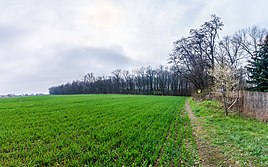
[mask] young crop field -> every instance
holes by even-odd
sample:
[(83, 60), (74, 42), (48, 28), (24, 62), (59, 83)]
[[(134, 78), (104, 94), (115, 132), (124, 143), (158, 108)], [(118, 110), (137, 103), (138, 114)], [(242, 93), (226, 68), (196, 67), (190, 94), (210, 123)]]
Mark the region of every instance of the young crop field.
[(112, 166), (193, 166), (198, 158), (195, 141), (192, 136), (192, 129), (189, 122), (189, 119), (184, 109), (186, 97), (154, 96), (114, 95), (74, 95), (70, 96), (53, 96), (25, 97), (5, 99), (0, 99), (0, 166)]

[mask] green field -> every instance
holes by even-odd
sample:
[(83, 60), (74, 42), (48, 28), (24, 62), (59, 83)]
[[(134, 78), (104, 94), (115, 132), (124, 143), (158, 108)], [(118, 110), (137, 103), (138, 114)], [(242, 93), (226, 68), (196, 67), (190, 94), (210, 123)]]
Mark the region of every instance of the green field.
[[(237, 113), (232, 113), (231, 112), (229, 116), (225, 116), (222, 107), (220, 103), (215, 101), (209, 101), (197, 102), (190, 99), (191, 106), (196, 115), (201, 123), (204, 130), (206, 132), (204, 136), (201, 136), (204, 140), (209, 141), (214, 147), (218, 147), (221, 153), (226, 156), (227, 159), (234, 161), (237, 166), (255, 166), (268, 167), (268, 124), (263, 122), (241, 116)], [(223, 158), (217, 161), (225, 161)]]
[(0, 162), (2, 166), (82, 166), (86, 165), (91, 166), (154, 166), (192, 166), (197, 158), (196, 147), (192, 134), (192, 129), (190, 125), (188, 116), (185, 113), (184, 106), (186, 98), (182, 97), (154, 96), (113, 95), (74, 95), (70, 96), (51, 96), (27, 97), (4, 99), (0, 99)]

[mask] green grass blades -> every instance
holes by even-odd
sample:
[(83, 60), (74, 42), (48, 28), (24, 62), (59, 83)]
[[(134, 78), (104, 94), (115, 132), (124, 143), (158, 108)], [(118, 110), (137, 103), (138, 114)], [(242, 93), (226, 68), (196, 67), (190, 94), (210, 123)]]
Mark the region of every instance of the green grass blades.
[[(115, 95), (73, 95), (71, 96), (53, 96), (31, 97), (4, 99), (0, 99), (0, 164), (4, 166), (82, 166), (86, 165), (91, 166), (141, 166), (158, 165), (158, 159), (161, 159), (161, 164), (170, 163), (178, 164), (182, 161), (179, 159), (189, 155), (187, 148), (186, 140), (191, 142), (191, 131), (188, 120), (184, 114), (183, 107), (185, 103), (185, 97), (153, 96)], [(172, 141), (167, 140), (169, 128)], [(167, 149), (165, 145), (167, 141), (169, 145)], [(185, 133), (184, 135), (178, 133)]]
[(220, 148), (222, 153), (226, 155), (240, 166), (268, 166), (268, 124), (253, 119), (242, 117), (235, 113), (230, 114), (230, 116), (225, 116), (221, 106), (218, 102), (212, 101), (196, 102), (190, 99), (190, 103), (193, 110), (198, 117), (199, 121), (203, 122), (203, 126), (207, 133), (207, 139), (209, 139), (211, 143)]
[[(185, 109), (181, 110), (177, 113), (175, 118), (170, 126), (169, 131), (166, 137), (166, 140), (161, 151), (162, 153), (159, 158), (159, 162), (160, 166), (183, 166), (187, 167), (190, 166), (194, 166), (197, 159), (198, 159), (197, 146), (195, 142), (195, 140), (192, 133), (192, 128), (190, 124), (190, 120), (188, 116), (186, 111), (184, 110)], [(180, 108), (184, 108), (184, 104), (180, 104)]]

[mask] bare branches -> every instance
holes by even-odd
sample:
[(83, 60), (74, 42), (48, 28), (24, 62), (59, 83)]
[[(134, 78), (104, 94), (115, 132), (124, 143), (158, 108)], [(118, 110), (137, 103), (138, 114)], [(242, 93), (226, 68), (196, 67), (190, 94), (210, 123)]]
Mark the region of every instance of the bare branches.
[(245, 55), (248, 59), (254, 56), (254, 51), (255, 53), (258, 49), (258, 45), (265, 39), (265, 37), (268, 33), (268, 31), (265, 29), (264, 28), (262, 29), (256, 26), (254, 26), (249, 28), (248, 28), (237, 31), (234, 35), (234, 38), (238, 44), (239, 43), (242, 47), (242, 48), (245, 52)]
[(200, 90), (208, 89), (211, 83), (212, 83), (211, 78), (208, 74), (208, 70), (211, 68), (214, 69), (217, 42), (218, 36), (218, 32), (224, 24), (220, 20), (220, 18), (213, 14), (210, 21), (206, 22), (198, 29), (194, 29), (190, 30), (190, 34), (189, 37), (183, 37), (175, 42), (174, 43), (174, 47), (173, 52), (170, 56), (169, 61), (179, 73), (194, 84), (196, 89), (202, 89)]
[[(254, 56), (254, 54), (258, 49), (259, 45), (264, 38), (267, 33), (267, 29), (262, 29), (256, 26), (249, 28), (240, 30), (236, 32), (232, 35), (226, 36), (220, 39), (219, 35), (219, 31), (222, 29), (223, 23), (217, 15), (212, 15), (210, 20), (201, 25), (199, 29), (191, 29), (188, 37), (183, 37), (178, 40), (174, 42), (174, 46), (173, 53), (169, 57), (169, 63), (173, 65), (173, 68), (177, 70), (179, 74), (194, 84), (196, 90), (201, 89), (201, 90), (208, 89), (212, 86), (214, 82), (213, 77), (209, 76), (209, 71), (213, 70), (216, 64), (225, 63), (225, 65), (235, 70), (245, 71), (245, 67), (249, 59)], [(236, 77), (240, 79), (240, 83), (245, 82), (245, 74), (241, 72)]]

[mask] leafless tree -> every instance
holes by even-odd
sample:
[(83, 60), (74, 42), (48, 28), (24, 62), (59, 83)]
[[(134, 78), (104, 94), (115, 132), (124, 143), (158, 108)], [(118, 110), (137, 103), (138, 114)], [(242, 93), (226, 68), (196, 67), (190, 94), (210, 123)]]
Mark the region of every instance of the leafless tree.
[(175, 42), (174, 43), (174, 48), (172, 52), (169, 57), (169, 63), (173, 65), (173, 68), (177, 70), (178, 73), (193, 84), (197, 90), (199, 89), (204, 90), (209, 88), (213, 81), (211, 77), (207, 74), (209, 69), (213, 69), (215, 64), (217, 53), (218, 43), (219, 37), (218, 33), (221, 28), (223, 24), (220, 20), (220, 18), (213, 14), (210, 21), (206, 22), (198, 29), (191, 29), (189, 37), (183, 37)]
[(236, 32), (235, 33), (233, 37), (234, 40), (242, 46), (242, 48), (245, 52), (245, 57), (246, 55), (248, 59), (253, 56), (254, 56), (254, 54), (258, 49), (259, 45), (265, 38), (268, 32), (267, 31), (265, 28), (260, 28), (256, 26), (255, 26), (244, 29), (242, 29)]

